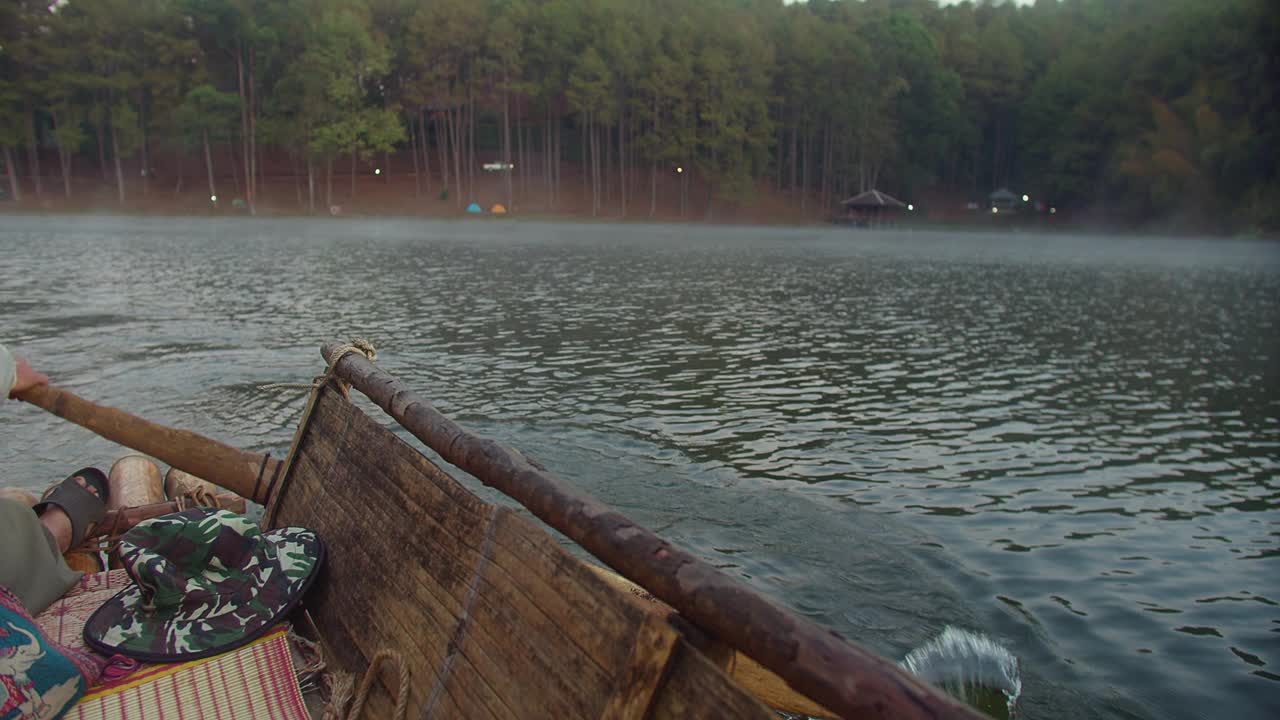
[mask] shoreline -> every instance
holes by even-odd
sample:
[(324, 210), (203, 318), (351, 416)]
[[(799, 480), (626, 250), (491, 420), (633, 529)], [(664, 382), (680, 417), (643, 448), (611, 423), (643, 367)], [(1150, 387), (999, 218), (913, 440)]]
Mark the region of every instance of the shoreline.
[(867, 228), (813, 220), (805, 222), (785, 219), (767, 221), (725, 217), (701, 219), (655, 216), (594, 216), (570, 213), (509, 213), (503, 214), (454, 212), (418, 213), (403, 211), (375, 212), (343, 212), (336, 215), (270, 208), (258, 208), (257, 214), (235, 211), (199, 213), (174, 209), (165, 210), (103, 207), (49, 208), (15, 207), (0, 204), (0, 217), (95, 217), (176, 219), (209, 219), (351, 221), (399, 220), (491, 222), (571, 223), (576, 224), (675, 225), (694, 227), (730, 227), (845, 231), (854, 236), (863, 232), (884, 233), (905, 233), (918, 232), (941, 233), (1015, 234), (1058, 236), (1069, 235), (1106, 235), (1128, 238), (1150, 237), (1175, 239), (1202, 238), (1213, 240), (1249, 240), (1280, 242), (1280, 234), (1272, 235), (1254, 233), (1218, 234), (1163, 228), (1133, 228), (1060, 223), (1048, 226), (1033, 223), (1015, 224), (972, 223), (920, 220)]

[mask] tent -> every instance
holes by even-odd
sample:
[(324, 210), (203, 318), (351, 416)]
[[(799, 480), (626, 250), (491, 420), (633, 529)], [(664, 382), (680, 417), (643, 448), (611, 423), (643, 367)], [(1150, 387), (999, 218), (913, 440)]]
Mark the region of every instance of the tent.
[(478, 204), (473, 202), (466, 207), (466, 212), (470, 214), (479, 214), (483, 212), (481, 208)]
[(506, 214), (507, 212), (506, 208), (501, 204), (496, 204), (491, 207), (490, 213), (497, 215)]
[(1016, 211), (1019, 198), (1007, 188), (1001, 188), (989, 194), (989, 207), (997, 209), (1001, 211)]

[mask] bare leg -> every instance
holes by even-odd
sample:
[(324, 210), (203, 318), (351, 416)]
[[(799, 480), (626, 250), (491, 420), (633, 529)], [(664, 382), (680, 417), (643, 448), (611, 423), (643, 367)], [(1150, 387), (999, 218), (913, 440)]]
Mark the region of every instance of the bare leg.
[[(70, 520), (66, 513), (60, 508), (56, 506), (48, 506), (40, 516), (40, 521), (54, 539), (60, 552), (65, 553), (69, 548), (72, 535), (72, 528)], [(98, 493), (97, 487), (87, 483), (84, 478), (77, 476), (73, 480), (97, 497)]]
[(109, 473), (109, 489), (107, 507), (113, 509), (158, 503), (165, 501), (163, 477), (159, 468), (149, 458), (138, 455), (128, 455), (118, 460), (112, 467)]
[(7, 487), (0, 489), (0, 499), (7, 499), (16, 501), (29, 508), (32, 507), (39, 502), (39, 498), (29, 491), (17, 488)]

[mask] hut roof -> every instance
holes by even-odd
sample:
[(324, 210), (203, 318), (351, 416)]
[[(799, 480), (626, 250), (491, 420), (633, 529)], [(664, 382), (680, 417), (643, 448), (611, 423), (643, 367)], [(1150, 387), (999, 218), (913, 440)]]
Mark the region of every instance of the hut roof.
[(906, 207), (906, 204), (887, 194), (874, 189), (861, 193), (843, 201), (842, 205), (849, 207)]
[(1005, 187), (1003, 187), (990, 194), (989, 199), (993, 201), (1013, 201), (1017, 200), (1017, 196)]

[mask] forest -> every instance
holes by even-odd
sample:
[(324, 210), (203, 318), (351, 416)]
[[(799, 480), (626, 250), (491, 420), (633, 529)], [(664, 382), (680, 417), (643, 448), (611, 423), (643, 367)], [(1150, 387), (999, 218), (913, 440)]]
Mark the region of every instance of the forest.
[(920, 203), (936, 217), (963, 216), (999, 187), (1030, 196), (1025, 213), (1053, 211), (1066, 221), (1198, 232), (1273, 233), (1280, 229), (1280, 62), (1280, 16), (1271, 0), (1038, 0), (1032, 4), (984, 1), (939, 5), (932, 0), (484, 0), (59, 0), (0, 0), (0, 136), (7, 198), (18, 203), (61, 202), (104, 191), (122, 208), (141, 197), (196, 196), (216, 204), (220, 195), (248, 213), (270, 204), (294, 212), (323, 212), (353, 200), (375, 173), (427, 202), (458, 210), (484, 185), (508, 207), (625, 218), (660, 215), (660, 205), (692, 220), (771, 198), (811, 221), (829, 219), (847, 196), (872, 187)]

